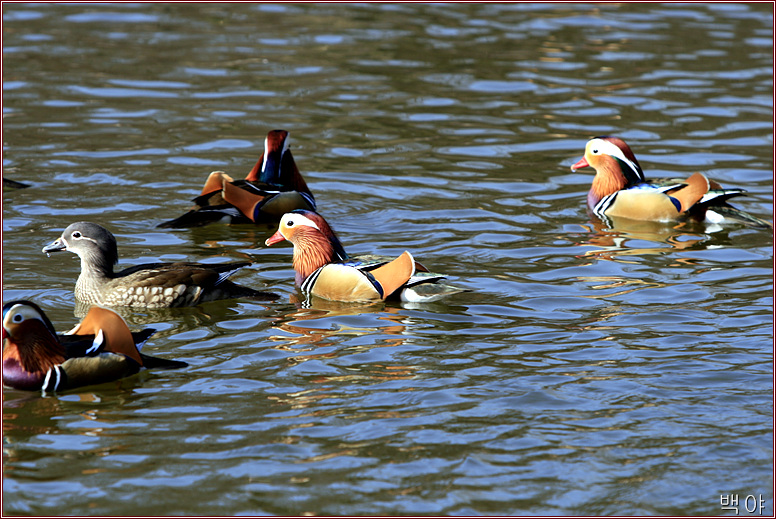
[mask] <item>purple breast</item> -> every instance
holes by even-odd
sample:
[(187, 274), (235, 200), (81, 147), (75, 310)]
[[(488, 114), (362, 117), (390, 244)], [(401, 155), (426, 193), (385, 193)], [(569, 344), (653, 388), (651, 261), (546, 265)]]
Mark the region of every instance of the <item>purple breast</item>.
[(41, 372), (29, 372), (25, 370), (17, 359), (10, 358), (3, 361), (3, 370), (2, 372), (3, 384), (8, 387), (23, 390), (38, 390), (42, 388), (43, 381), (45, 377), (45, 373)]

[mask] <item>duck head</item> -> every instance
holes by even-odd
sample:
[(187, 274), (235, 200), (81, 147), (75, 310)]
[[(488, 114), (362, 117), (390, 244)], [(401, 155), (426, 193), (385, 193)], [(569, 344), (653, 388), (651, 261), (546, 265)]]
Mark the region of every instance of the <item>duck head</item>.
[(65, 350), (58, 340), (54, 327), (43, 311), (35, 304), (29, 301), (19, 300), (6, 303), (3, 307), (3, 384), (19, 389), (39, 389), (49, 369), (65, 361)]
[(301, 284), (308, 276), (324, 265), (335, 262), (347, 260), (348, 256), (339, 240), (329, 225), (322, 216), (315, 212), (307, 210), (296, 210), (283, 215), (280, 221), (278, 231), (265, 241), (265, 245), (269, 246), (288, 239), (294, 246), (293, 261), (297, 284)]
[(645, 181), (644, 174), (635, 156), (627, 144), (620, 138), (609, 136), (599, 136), (588, 141), (583, 158), (571, 166), (572, 171), (586, 167), (592, 167), (597, 171), (588, 194), (588, 206), (593, 207), (604, 197), (641, 182)]
[(102, 226), (89, 222), (76, 222), (67, 227), (58, 239), (43, 248), (41, 252), (48, 253), (62, 251), (69, 251), (78, 255), (81, 259), (83, 268), (96, 269), (108, 275), (112, 274), (114, 265), (118, 262), (117, 244), (114, 235)]

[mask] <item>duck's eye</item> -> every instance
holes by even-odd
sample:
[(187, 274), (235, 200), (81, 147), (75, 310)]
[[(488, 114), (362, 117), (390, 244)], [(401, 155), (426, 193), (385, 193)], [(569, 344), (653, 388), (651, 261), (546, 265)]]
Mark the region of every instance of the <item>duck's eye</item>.
[(286, 224), (287, 227), (293, 227), (294, 225), (294, 221), (292, 220), (288, 220)]
[(598, 154), (599, 152), (599, 150), (597, 149), (593, 149), (592, 152), (594, 154)]
[(16, 323), (21, 323), (24, 319), (24, 318), (21, 314), (17, 314), (13, 316), (12, 320)]
[(82, 234), (78, 231), (76, 231), (72, 233), (72, 237), (78, 239), (82, 237)]

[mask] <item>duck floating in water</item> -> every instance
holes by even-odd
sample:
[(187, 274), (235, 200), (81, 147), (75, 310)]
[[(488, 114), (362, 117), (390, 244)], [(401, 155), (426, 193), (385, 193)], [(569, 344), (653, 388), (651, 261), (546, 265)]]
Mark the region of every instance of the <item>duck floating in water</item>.
[(222, 171), (215, 171), (210, 174), (199, 196), (193, 199), (194, 205), (189, 212), (175, 219), (159, 224), (158, 228), (180, 228), (195, 227), (217, 222), (228, 223), (254, 223), (277, 222), (282, 215), (295, 209), (315, 210), (316, 206), (314, 197), (300, 173), (289, 148), (289, 133), (284, 130), (271, 130), (265, 140), (265, 149), (252, 169), (244, 180), (236, 180)]
[(697, 172), (685, 180), (667, 179), (646, 180), (642, 169), (630, 147), (620, 138), (609, 136), (602, 136), (591, 139), (586, 145), (584, 157), (571, 166), (572, 171), (590, 166), (597, 171), (587, 198), (589, 209), (600, 218), (613, 217), (666, 222), (687, 219), (700, 222), (719, 223), (729, 219), (751, 226), (772, 228), (772, 224), (748, 214), (728, 204), (727, 199), (745, 194), (743, 189), (724, 189), (716, 182)]
[(3, 338), (2, 373), (4, 386), (25, 390), (59, 391), (116, 380), (136, 373), (143, 368), (177, 369), (188, 366), (185, 362), (163, 359), (142, 354), (139, 349), (154, 332), (153, 328), (132, 334), (123, 318), (109, 309), (94, 306), (74, 329), (62, 335), (58, 335), (49, 319), (37, 305), (29, 301), (17, 300), (6, 303), (3, 307)]
[(70, 251), (78, 255), (81, 261), (81, 272), (75, 285), (75, 294), (78, 299), (88, 304), (153, 308), (192, 306), (211, 300), (245, 297), (261, 300), (273, 300), (279, 298), (277, 294), (258, 291), (232, 283), (226, 278), (251, 262), (232, 262), (224, 264), (208, 264), (184, 262), (141, 264), (115, 273), (112, 268), (118, 261), (117, 243), (112, 233), (100, 225), (89, 222), (76, 222), (67, 227), (57, 240), (43, 248), (42, 252)]
[(313, 295), (327, 300), (353, 302), (384, 300), (390, 297), (410, 302), (431, 302), (452, 294), (468, 290), (441, 283), (445, 276), (430, 272), (406, 251), (398, 257), (390, 260), (374, 256), (350, 258), (332, 229), (320, 214), (306, 210), (296, 210), (282, 216), (278, 231), (264, 242), (268, 246), (286, 240), (290, 241), (294, 247), (292, 262), (296, 275), (296, 283), (307, 297)]

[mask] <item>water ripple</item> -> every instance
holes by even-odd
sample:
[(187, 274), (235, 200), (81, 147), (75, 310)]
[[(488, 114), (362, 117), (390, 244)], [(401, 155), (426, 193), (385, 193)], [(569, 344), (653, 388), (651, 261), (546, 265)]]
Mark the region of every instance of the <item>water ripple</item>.
[[(773, 508), (768, 488), (772, 465), (773, 234), (758, 229), (639, 223), (605, 225), (585, 212), (592, 170), (570, 171), (591, 135), (618, 134), (629, 142), (649, 177), (682, 177), (700, 169), (725, 185), (748, 190), (735, 204), (763, 218), (773, 219), (772, 13), (756, 4), (229, 4), (133, 4), (4, 5), (4, 175), (32, 184), (32, 188), (3, 192), (3, 298), (30, 298), (40, 303), (58, 330), (70, 329), (85, 310), (72, 296), (79, 260), (69, 253), (48, 258), (39, 250), (73, 220), (90, 219), (108, 226), (118, 237), (122, 266), (155, 261), (255, 262), (235, 275), (236, 282), (280, 293), (280, 302), (218, 301), (183, 309), (120, 311), (132, 328), (156, 328), (144, 352), (189, 362), (187, 370), (151, 370), (115, 383), (46, 396), (4, 389), (4, 510), (6, 514), (192, 515), (718, 515), (720, 492), (766, 495), (766, 516)], [(380, 303), (355, 305), (319, 301), (305, 309), (293, 281), (290, 246), (264, 247), (275, 225), (216, 225), (190, 230), (155, 230), (157, 223), (183, 213), (214, 168), (242, 176), (257, 161), (267, 129), (290, 129), (294, 156), (324, 213), (351, 253), (400, 254), (404, 249), (470, 291), (433, 304)]]

